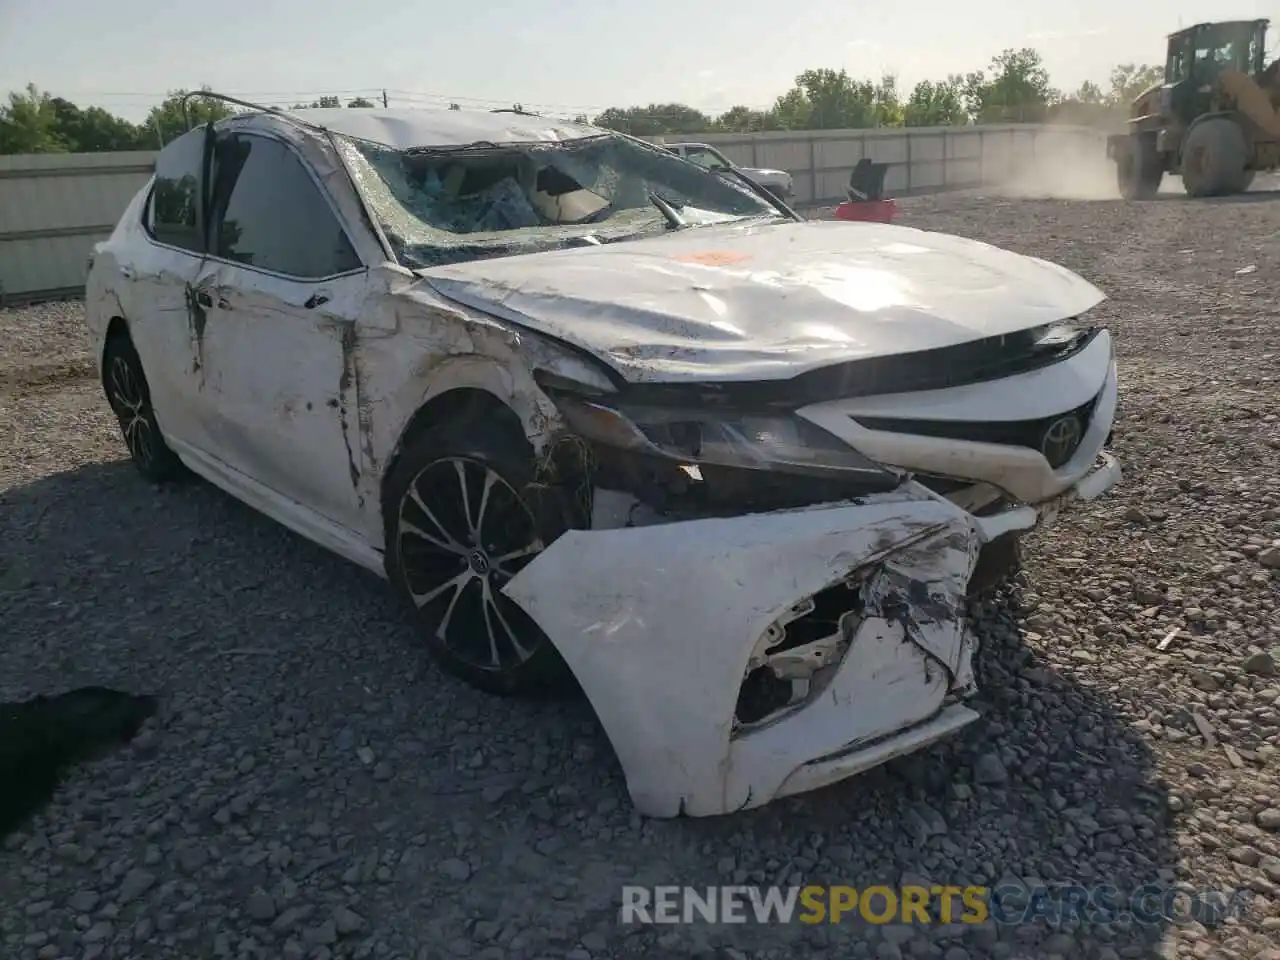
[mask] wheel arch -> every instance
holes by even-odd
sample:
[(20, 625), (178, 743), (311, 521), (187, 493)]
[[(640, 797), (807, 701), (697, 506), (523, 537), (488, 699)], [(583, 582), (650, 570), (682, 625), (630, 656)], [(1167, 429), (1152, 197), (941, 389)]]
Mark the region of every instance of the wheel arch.
[(111, 346), (122, 339), (132, 341), (131, 332), (127, 321), (121, 314), (114, 314), (109, 320), (97, 352), (99, 379), (105, 391), (106, 387), (106, 355)]
[(524, 419), (491, 389), (477, 385), (457, 385), (428, 394), (404, 424), (389, 455), (380, 480), (380, 503), (385, 507), (388, 484), (407, 449), (417, 440), (434, 428), (461, 418), (494, 418), (505, 422), (514, 429), (528, 436)]
[(535, 382), (531, 368), (514, 357), (498, 357), (468, 352), (413, 366), (397, 387), (382, 397), (388, 410), (411, 411), (398, 421), (384, 422), (383, 431), (376, 428), (371, 438), (371, 459), (382, 464), (377, 491), (380, 504), (384, 501), (387, 484), (408, 446), (429, 430), (460, 416), (497, 417), (523, 436), (537, 456), (564, 426), (558, 409)]

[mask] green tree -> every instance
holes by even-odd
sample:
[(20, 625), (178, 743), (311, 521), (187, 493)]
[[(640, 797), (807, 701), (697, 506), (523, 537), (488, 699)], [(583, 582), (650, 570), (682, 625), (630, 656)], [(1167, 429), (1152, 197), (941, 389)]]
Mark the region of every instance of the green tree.
[(1101, 88), (1091, 81), (1084, 81), (1075, 93), (1069, 98), (1084, 105), (1100, 105), (1105, 103), (1107, 99)]
[(827, 68), (805, 70), (796, 79), (796, 86), (800, 88), (811, 105), (808, 123), (809, 128), (826, 129), (864, 128), (874, 126), (876, 113), (873, 88), (870, 83), (854, 81), (843, 68), (838, 71)]
[(904, 125), (905, 115), (905, 109), (899, 97), (897, 87), (897, 78), (893, 75), (885, 75), (874, 88), (874, 100), (876, 112), (876, 126), (883, 127), (899, 127)]
[[(181, 100), (187, 91), (180, 89), (171, 92), (162, 102), (151, 110), (143, 125), (150, 132), (157, 132), (166, 144), (191, 128), (204, 124), (227, 118), (235, 112), (229, 104), (218, 99), (196, 96), (187, 101), (187, 116), (191, 127), (184, 118)], [(207, 86), (201, 88), (202, 93), (210, 90)]]
[(1114, 127), (1117, 121), (1122, 119), (1123, 114), (1098, 85), (1090, 81), (1084, 81), (1076, 91), (1051, 106), (1046, 117), (1047, 121), (1105, 128)]
[(780, 127), (788, 129), (851, 129), (901, 125), (903, 121), (903, 107), (898, 97), (895, 76), (885, 76), (879, 83), (851, 78), (845, 69), (818, 68), (804, 71), (796, 77), (795, 87), (776, 102), (774, 112)]
[(943, 81), (922, 81), (915, 86), (904, 108), (904, 124), (910, 127), (956, 125), (964, 125), (969, 119), (963, 94), (964, 79), (954, 75)]
[(73, 152), (97, 152), (154, 149), (157, 145), (154, 134), (99, 107), (82, 108), (64, 98), (54, 97), (52, 103), (55, 114), (55, 127), (58, 138)]
[(809, 129), (813, 106), (803, 89), (797, 86), (777, 98), (774, 106), (770, 113), (780, 129), (793, 130)]
[(992, 59), (989, 76), (980, 70), (966, 76), (964, 94), (968, 111), (980, 123), (1019, 122), (1038, 122), (1045, 118), (1049, 105), (1057, 99), (1049, 84), (1049, 77), (1040, 54), (1033, 48), (1007, 49)]
[(347, 103), (347, 108), (371, 108), (375, 106), (375, 104), (369, 100), (363, 97), (355, 97)]
[[(323, 96), (309, 103), (296, 103), (290, 106), (291, 111), (295, 110), (329, 108), (341, 108), (342, 104), (340, 98), (336, 96)], [(373, 105), (366, 102), (369, 107)]]
[(0, 154), (55, 153), (68, 152), (69, 146), (59, 135), (57, 124), (57, 111), (51, 95), (38, 89), (34, 84), (29, 84), (24, 92), (14, 92), (9, 94), (7, 106), (0, 107)]
[(1162, 82), (1164, 74), (1163, 67), (1151, 65), (1136, 65), (1131, 63), (1117, 65), (1112, 71), (1110, 77), (1111, 88), (1108, 99), (1117, 106), (1127, 107), (1141, 94), (1153, 86)]
[(693, 134), (711, 131), (714, 126), (712, 119), (704, 113), (686, 105), (675, 103), (667, 103), (625, 108), (608, 108), (594, 119), (594, 125), (637, 136), (654, 136), (668, 134)]
[(719, 116), (714, 122), (716, 131), (746, 133), (781, 129), (776, 110), (765, 111), (755, 110), (745, 106), (734, 106)]

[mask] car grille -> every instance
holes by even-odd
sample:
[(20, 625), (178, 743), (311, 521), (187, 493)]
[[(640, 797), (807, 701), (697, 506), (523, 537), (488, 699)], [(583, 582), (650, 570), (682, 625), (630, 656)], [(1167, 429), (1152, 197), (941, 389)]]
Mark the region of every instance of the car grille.
[(1087, 403), (1067, 412), (1040, 419), (1015, 421), (936, 421), (856, 416), (850, 418), (867, 429), (906, 434), (1024, 447), (1042, 453), (1054, 469), (1064, 466), (1075, 454), (1088, 428), (1099, 398), (1095, 397)]

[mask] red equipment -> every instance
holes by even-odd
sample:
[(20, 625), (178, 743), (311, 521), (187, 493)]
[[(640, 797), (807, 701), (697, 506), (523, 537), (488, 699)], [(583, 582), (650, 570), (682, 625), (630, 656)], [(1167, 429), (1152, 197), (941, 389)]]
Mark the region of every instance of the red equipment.
[(897, 208), (896, 201), (890, 198), (871, 201), (861, 200), (852, 200), (843, 202), (836, 206), (835, 219), (845, 221), (857, 221), (883, 223), (890, 223), (896, 214)]

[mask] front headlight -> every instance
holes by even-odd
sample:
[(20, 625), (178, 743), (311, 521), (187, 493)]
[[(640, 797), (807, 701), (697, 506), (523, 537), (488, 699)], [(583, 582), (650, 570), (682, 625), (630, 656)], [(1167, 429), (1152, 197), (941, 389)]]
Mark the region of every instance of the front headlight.
[(1072, 321), (1065, 321), (1043, 326), (1035, 331), (1036, 338), (1035, 347), (1050, 349), (1070, 346), (1088, 333), (1087, 329), (1083, 328)]
[(551, 395), (572, 430), (584, 438), (612, 447), (652, 455), (692, 466), (741, 468), (840, 479), (854, 479), (855, 474), (893, 483), (897, 475), (865, 457), (824, 430), (794, 415), (769, 413), (735, 413), (643, 407), (626, 408), (563, 394)]

